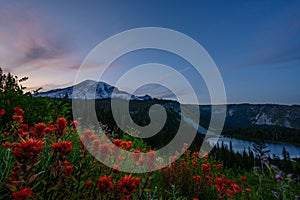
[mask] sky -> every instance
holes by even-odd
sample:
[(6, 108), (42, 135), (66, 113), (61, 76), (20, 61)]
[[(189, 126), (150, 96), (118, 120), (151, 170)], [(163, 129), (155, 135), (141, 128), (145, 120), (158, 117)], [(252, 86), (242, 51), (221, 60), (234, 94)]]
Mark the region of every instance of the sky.
[[(144, 27), (161, 27), (178, 31), (190, 37), (203, 46), (215, 63), (222, 77), (226, 91), (227, 103), (251, 103), (300, 104), (300, 11), (300, 1), (152, 1), (135, 0), (121, 1), (46, 1), (30, 0), (26, 1), (2, 0), (0, 4), (0, 66), (6, 72), (11, 72), (19, 77), (28, 76), (29, 80), (24, 84), (30, 91), (43, 86), (43, 91), (73, 85), (80, 65), (89, 54), (99, 43), (116, 34), (130, 29)], [(114, 85), (120, 77), (135, 66), (147, 63), (161, 63), (169, 66), (181, 73), (190, 83), (197, 94), (199, 101), (204, 104), (209, 103), (210, 98), (204, 81), (189, 62), (171, 53), (152, 49), (147, 49), (126, 54), (115, 61), (104, 74), (107, 83)], [(140, 95), (148, 93), (156, 97), (167, 98), (173, 98), (171, 90), (155, 85), (144, 85), (136, 93)], [(178, 83), (174, 77), (162, 72), (158, 77), (169, 79), (185, 95), (186, 88)], [(84, 69), (87, 79), (97, 71), (101, 70), (101, 66), (91, 66)], [(126, 90), (133, 86), (129, 80), (118, 89)], [(141, 74), (138, 78), (143, 79), (148, 74)]]

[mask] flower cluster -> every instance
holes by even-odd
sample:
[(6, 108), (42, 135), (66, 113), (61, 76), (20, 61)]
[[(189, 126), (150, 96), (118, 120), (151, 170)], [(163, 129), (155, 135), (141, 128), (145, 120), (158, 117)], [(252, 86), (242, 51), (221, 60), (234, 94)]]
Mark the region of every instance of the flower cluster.
[(22, 142), (9, 143), (7, 142), (2, 145), (4, 147), (12, 147), (13, 150), (12, 151), (14, 155), (17, 162), (24, 165), (29, 163), (33, 164), (39, 161), (39, 153), (42, 151), (44, 142), (42, 142), (42, 141), (30, 138), (30, 139), (20, 141)]
[(13, 192), (13, 194), (12, 194), (15, 200), (25, 200), (32, 194), (32, 190), (28, 188), (24, 188), (22, 189), (18, 192)]
[(98, 179), (97, 186), (97, 187), (101, 194), (102, 193), (106, 193), (110, 191), (114, 190), (115, 186), (115, 184), (112, 184), (111, 180), (111, 176), (104, 175), (102, 176)]
[(131, 199), (132, 195), (140, 186), (140, 180), (139, 178), (135, 178), (130, 175), (126, 175), (120, 179), (119, 184), (119, 190), (122, 195), (122, 198), (125, 199)]
[(67, 141), (63, 141), (61, 142), (60, 142), (52, 144), (51, 148), (53, 149), (54, 153), (58, 156), (59, 160), (63, 161), (71, 152), (73, 149), (72, 142)]

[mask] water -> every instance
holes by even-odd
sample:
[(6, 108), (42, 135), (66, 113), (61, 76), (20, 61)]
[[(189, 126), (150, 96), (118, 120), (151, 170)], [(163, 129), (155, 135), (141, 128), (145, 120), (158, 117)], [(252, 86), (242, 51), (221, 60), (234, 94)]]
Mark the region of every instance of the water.
[[(229, 147), (230, 141), (232, 142), (232, 147), (234, 152), (238, 152), (242, 153), (244, 149), (248, 151), (249, 146), (252, 150), (252, 144), (254, 144), (254, 142), (249, 140), (245, 140), (228, 137), (224, 136), (220, 136), (218, 140), (218, 138), (214, 138), (212, 137), (207, 140), (211, 145), (216, 145), (214, 144), (218, 143), (220, 147), (222, 144), (222, 142)], [(274, 154), (282, 158), (282, 154), (283, 146), (289, 152), (290, 156), (290, 158), (300, 158), (300, 147), (295, 146), (293, 145), (276, 143), (268, 142), (266, 142), (267, 148), (272, 151), (269, 154), (272, 158), (273, 154)]]
[[(248, 150), (249, 146), (252, 150), (252, 147), (255, 142), (253, 141), (240, 139), (232, 138), (233, 137), (220, 136), (219, 139), (217, 138), (212, 137), (207, 140), (211, 145), (216, 145), (214, 144), (218, 143), (220, 147), (222, 144), (222, 142), (229, 147), (230, 143), (231, 140), (232, 143), (233, 151), (242, 153), (244, 149), (248, 152)], [(295, 146), (293, 145), (276, 143), (268, 142), (266, 144), (269, 150), (271, 150), (269, 154), (272, 158), (274, 153), (276, 155), (280, 158), (283, 158), (282, 153), (282, 152), (284, 146), (286, 150), (290, 154), (290, 158), (300, 158), (300, 147)], [(196, 129), (198, 130), (198, 132), (202, 134), (215, 135), (213, 132), (210, 132), (200, 125), (196, 123), (191, 119), (185, 116), (183, 116), (183, 120), (191, 125)]]

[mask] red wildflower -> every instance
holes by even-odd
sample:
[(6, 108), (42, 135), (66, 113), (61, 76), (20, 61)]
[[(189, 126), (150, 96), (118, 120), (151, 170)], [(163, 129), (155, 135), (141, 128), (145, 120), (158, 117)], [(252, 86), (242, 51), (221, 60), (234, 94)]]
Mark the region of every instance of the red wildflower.
[(120, 139), (116, 139), (112, 142), (118, 147), (122, 146), (121, 145), (121, 140)]
[(129, 150), (132, 148), (132, 142), (130, 141), (129, 140), (126, 144), (126, 149)]
[(220, 184), (221, 185), (217, 184), (215, 185), (215, 189), (216, 189), (218, 193), (222, 194), (225, 188), (224, 185)]
[(186, 157), (189, 158), (190, 158), (191, 150), (187, 150), (185, 153)]
[(252, 190), (249, 188), (245, 188), (246, 191), (249, 192)]
[(35, 125), (34, 130), (34, 135), (39, 136), (37, 137), (42, 137), (44, 135), (45, 131), (45, 129), (48, 127), (43, 123), (39, 123)]
[(100, 150), (100, 145), (101, 143), (99, 139), (97, 139), (93, 141), (92, 151), (93, 155), (96, 155)]
[(13, 117), (14, 121), (18, 123), (20, 126), (23, 122), (23, 117), (20, 115), (13, 115)]
[(3, 109), (1, 109), (0, 112), (0, 116), (1, 116), (5, 115), (6, 111)]
[(144, 160), (141, 156), (138, 161), (139, 165), (143, 165), (144, 161)]
[(186, 169), (187, 174), (188, 173), (190, 172), (190, 168), (188, 166)]
[(105, 176), (100, 177), (97, 184), (97, 188), (101, 191), (99, 192), (106, 192), (110, 191), (114, 189), (115, 185), (111, 183), (111, 176), (103, 175)]
[(24, 188), (22, 189), (18, 192), (13, 192), (13, 194), (12, 194), (15, 199), (16, 200), (24, 200), (28, 198), (32, 193), (32, 190), (28, 188)]
[(193, 159), (192, 164), (193, 168), (196, 169), (197, 168), (197, 164)]
[(21, 135), (22, 138), (26, 138), (29, 134), (30, 133), (22, 131), (20, 135)]
[(70, 165), (69, 165), (65, 167), (64, 171), (64, 175), (68, 177), (70, 177), (73, 172), (73, 167)]
[(95, 136), (92, 130), (85, 130), (83, 133), (83, 135), (80, 139), (82, 144), (87, 148), (90, 146), (95, 138)]
[(234, 196), (235, 192), (233, 191), (235, 190), (227, 189), (226, 192), (229, 196)]
[(193, 176), (193, 179), (197, 182), (201, 182), (201, 178), (198, 174), (197, 176)]
[(150, 152), (147, 152), (146, 162), (147, 166), (147, 170), (151, 170), (155, 168), (156, 158), (156, 152), (152, 150), (148, 151)]
[(209, 163), (207, 164), (202, 164), (202, 169), (203, 173), (207, 174), (210, 173), (211, 169), (211, 165)]
[(120, 179), (119, 183), (119, 187), (120, 193), (126, 196), (131, 196), (136, 190), (140, 185), (140, 180), (139, 178), (135, 178), (130, 175), (126, 175)]
[(242, 187), (238, 186), (240, 185), (234, 184), (233, 183), (233, 187), (232, 185), (234, 192), (241, 192), (242, 191)]
[(86, 184), (86, 188), (89, 189), (92, 185), (92, 181), (91, 180), (87, 180)]
[(207, 180), (209, 187), (213, 182), (213, 178), (209, 176), (205, 176), (205, 179)]
[(22, 130), (24, 131), (28, 131), (28, 124), (22, 124)]
[(223, 182), (221, 178), (217, 177), (216, 176), (216, 180), (215, 183), (218, 184), (222, 184)]
[(15, 107), (14, 110), (15, 115), (18, 115), (23, 116), (24, 112), (23, 109), (22, 109), (19, 107)]
[(182, 166), (185, 166), (186, 162), (185, 159), (181, 159), (181, 161), (180, 161)]
[(202, 158), (208, 159), (209, 157), (208, 153), (207, 155), (206, 153), (205, 156), (204, 154)]
[(2, 144), (2, 148), (7, 148), (12, 147), (13, 143), (10, 143), (6, 141), (6, 142)]
[(248, 178), (244, 176), (241, 176), (241, 181), (245, 182), (246, 180), (247, 182)]
[(56, 122), (56, 126), (55, 133), (56, 137), (59, 138), (65, 133), (66, 129), (66, 119), (64, 118), (58, 118)]
[(107, 157), (112, 151), (112, 150), (109, 144), (108, 143), (104, 143), (104, 144), (100, 146), (100, 152), (102, 161), (103, 159), (104, 161)]
[(141, 151), (139, 150), (133, 150), (135, 151), (131, 154), (131, 158), (135, 160), (136, 161), (138, 161), (141, 156)]
[(27, 141), (22, 141), (19, 143), (15, 143), (12, 145), (14, 149), (12, 151), (15, 156), (16, 160), (20, 163), (37, 162), (39, 157), (38, 158), (38, 154), (43, 148), (43, 146), (44, 142), (30, 138), (31, 139), (25, 140)]
[(70, 161), (66, 160), (62, 163), (63, 166), (64, 164), (64, 166), (69, 164), (69, 162)]
[(79, 126), (79, 122), (76, 120), (75, 120), (71, 122), (70, 125), (71, 126), (73, 130), (75, 130), (77, 126), (78, 127)]
[(120, 146), (125, 149), (130, 150), (132, 147), (132, 142), (130, 141), (121, 141), (121, 142)]
[(72, 142), (67, 141), (63, 141), (61, 142), (55, 143), (51, 146), (55, 154), (56, 153), (59, 157), (63, 157), (68, 156), (73, 149), (72, 144)]
[(49, 125), (51, 126), (46, 127), (44, 131), (45, 134), (49, 134), (53, 132), (54, 128), (54, 125)]
[(195, 159), (193, 158), (198, 158), (199, 156), (199, 152), (195, 151), (193, 154), (192, 158)]

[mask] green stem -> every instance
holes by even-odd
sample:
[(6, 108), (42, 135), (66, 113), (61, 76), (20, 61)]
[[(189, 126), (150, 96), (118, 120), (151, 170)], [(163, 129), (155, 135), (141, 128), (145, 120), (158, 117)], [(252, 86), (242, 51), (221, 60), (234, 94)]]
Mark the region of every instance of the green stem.
[(148, 183), (148, 182), (150, 175), (149, 176), (147, 172), (146, 179), (143, 189), (142, 187), (142, 190), (141, 195), (140, 195), (138, 200), (142, 200), (141, 199), (143, 195), (143, 193)]
[[(44, 185), (43, 194), (43, 199), (46, 199), (47, 188), (48, 188), (50, 177), (51, 173), (51, 169), (50, 167), (47, 177), (47, 181), (45, 187)], [(54, 154), (52, 151), (51, 161), (50, 159), (50, 164), (52, 164), (54, 159)]]

